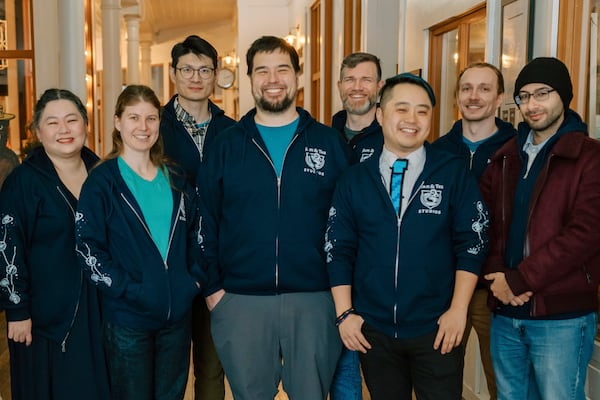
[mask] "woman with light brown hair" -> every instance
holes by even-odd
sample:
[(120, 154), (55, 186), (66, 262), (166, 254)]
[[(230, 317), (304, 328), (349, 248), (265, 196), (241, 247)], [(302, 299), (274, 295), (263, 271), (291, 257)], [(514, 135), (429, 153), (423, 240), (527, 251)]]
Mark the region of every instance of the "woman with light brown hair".
[(104, 162), (92, 171), (83, 188), (76, 221), (78, 254), (87, 277), (101, 290), (104, 321), (104, 341), (108, 362), (112, 399), (183, 399), (188, 374), (190, 350), (190, 311), (193, 298), (199, 293), (203, 272), (194, 259), (192, 251), (198, 245), (197, 230), (196, 193), (183, 176), (165, 162), (159, 130), (160, 104), (154, 92), (146, 86), (134, 85), (125, 88), (117, 100), (114, 118), (113, 149)]

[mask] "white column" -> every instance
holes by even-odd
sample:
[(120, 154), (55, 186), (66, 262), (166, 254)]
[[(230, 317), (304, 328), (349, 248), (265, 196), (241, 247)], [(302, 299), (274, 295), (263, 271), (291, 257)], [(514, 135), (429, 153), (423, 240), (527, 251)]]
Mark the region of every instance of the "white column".
[[(34, 38), (36, 42), (35, 51), (35, 59), (38, 60), (35, 75), (35, 87), (36, 91), (35, 95), (36, 101), (46, 89), (57, 86), (60, 79), (60, 60), (61, 44), (58, 33), (59, 29), (58, 14), (58, 0), (33, 0), (33, 9), (33, 26)], [(6, 2), (6, 19), (9, 21), (15, 21), (14, 8), (14, 2)], [(53, 45), (39, 45), (43, 38), (43, 43), (50, 43)], [(10, 34), (9, 38), (16, 38), (16, 35)], [(14, 110), (4, 109), (8, 112), (14, 113)], [(40, 19), (36, 16), (44, 16)], [(8, 24), (9, 27), (15, 24)], [(10, 75), (11, 69), (8, 70)]]
[(102, 54), (103, 66), (102, 99), (103, 129), (99, 134), (101, 145), (98, 151), (103, 151), (102, 155), (107, 154), (112, 148), (112, 137), (114, 106), (115, 102), (121, 91), (122, 82), (121, 75), (120, 32), (120, 0), (102, 0), (101, 8), (102, 12)]
[(125, 15), (126, 26), (127, 30), (127, 84), (140, 84), (140, 44), (139, 35), (140, 19), (139, 15)]
[(60, 52), (59, 86), (72, 91), (82, 99), (84, 104), (86, 103), (87, 92), (85, 78), (86, 73), (85, 56), (85, 34), (84, 29), (85, 21), (84, 2), (77, 0), (58, 0), (58, 13), (61, 21), (58, 25), (59, 32)]
[(150, 34), (147, 33), (140, 35), (140, 83), (151, 87), (151, 51), (152, 39)]

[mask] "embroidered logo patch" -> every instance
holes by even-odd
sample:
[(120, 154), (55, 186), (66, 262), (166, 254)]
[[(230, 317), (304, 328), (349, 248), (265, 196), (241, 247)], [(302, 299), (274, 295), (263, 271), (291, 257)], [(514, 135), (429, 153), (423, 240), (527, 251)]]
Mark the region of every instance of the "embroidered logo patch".
[(326, 158), (326, 151), (321, 149), (305, 147), (305, 160), (306, 166), (303, 172), (315, 174), (320, 176), (324, 176), (324, 172), (322, 170), (325, 164)]
[(443, 196), (444, 185), (438, 184), (425, 184), (420, 187), (419, 197), (421, 204), (424, 207), (417, 210), (418, 214), (432, 214), (441, 215), (442, 211), (436, 208), (441, 204)]
[(374, 154), (375, 150), (372, 148), (363, 148), (361, 151), (360, 162), (366, 161), (368, 159)]
[(428, 185), (424, 185), (421, 190), (420, 194), (420, 198), (421, 204), (427, 208), (427, 210), (419, 210), (425, 212), (430, 211), (430, 213), (440, 213), (440, 210), (432, 210), (441, 204), (442, 198), (443, 185), (435, 184)]

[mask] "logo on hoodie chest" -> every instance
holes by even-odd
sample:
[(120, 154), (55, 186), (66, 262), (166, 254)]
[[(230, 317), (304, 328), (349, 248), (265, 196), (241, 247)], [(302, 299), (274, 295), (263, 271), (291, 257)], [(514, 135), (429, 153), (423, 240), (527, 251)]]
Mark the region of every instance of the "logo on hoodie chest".
[(360, 161), (361, 162), (363, 162), (370, 158), (375, 152), (375, 149), (371, 148), (364, 148), (361, 150)]
[(305, 163), (304, 172), (321, 176), (325, 175), (324, 171), (322, 170), (325, 165), (326, 159), (326, 151), (321, 149), (309, 147), (305, 147)]
[(440, 215), (442, 210), (436, 209), (441, 204), (444, 186), (440, 184), (426, 184), (421, 187), (420, 192), (420, 201), (424, 208), (419, 209), (418, 212), (420, 214), (435, 214)]

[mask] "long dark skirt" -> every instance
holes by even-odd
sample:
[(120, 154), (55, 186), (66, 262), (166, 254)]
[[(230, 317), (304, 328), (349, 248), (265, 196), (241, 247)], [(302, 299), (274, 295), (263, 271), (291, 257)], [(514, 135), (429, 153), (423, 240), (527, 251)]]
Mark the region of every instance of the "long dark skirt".
[(106, 400), (110, 398), (106, 364), (102, 341), (102, 331), (98, 296), (95, 289), (89, 287), (86, 281), (83, 286), (78, 313), (63, 350), (61, 344), (33, 332), (32, 343), (29, 347), (9, 340), (12, 400)]

